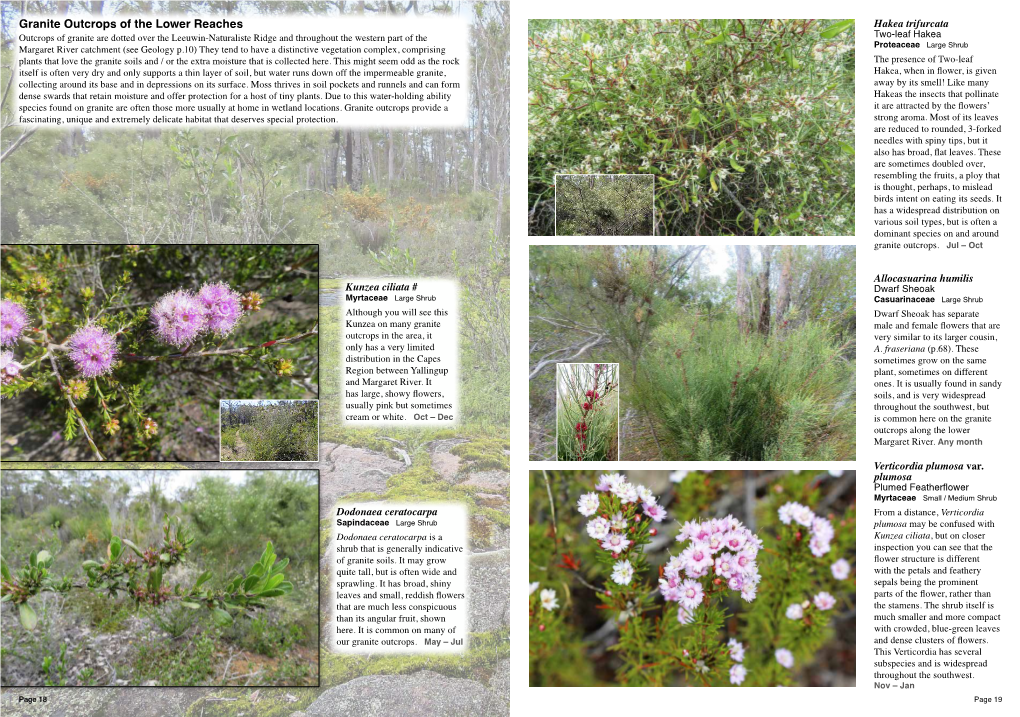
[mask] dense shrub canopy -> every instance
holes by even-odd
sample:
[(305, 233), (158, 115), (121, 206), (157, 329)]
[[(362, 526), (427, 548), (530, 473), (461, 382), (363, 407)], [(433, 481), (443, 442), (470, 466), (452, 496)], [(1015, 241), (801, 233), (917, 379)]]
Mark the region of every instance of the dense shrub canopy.
[(531, 251), (531, 386), (532, 456), (551, 460), (554, 435), (552, 365), (568, 361), (620, 363), (621, 460), (846, 460), (855, 456), (855, 252), (851, 246), (741, 246), (713, 249), (692, 245), (673, 247), (651, 246), (533, 247)]
[(532, 234), (552, 234), (553, 175), (646, 173), (656, 175), (656, 235), (851, 235), (854, 230), (854, 21), (804, 20), (532, 20), (529, 29), (529, 203)]
[(556, 178), (556, 234), (562, 235), (603, 236), (628, 235), (651, 235), (653, 227), (653, 177), (645, 175), (562, 175)]

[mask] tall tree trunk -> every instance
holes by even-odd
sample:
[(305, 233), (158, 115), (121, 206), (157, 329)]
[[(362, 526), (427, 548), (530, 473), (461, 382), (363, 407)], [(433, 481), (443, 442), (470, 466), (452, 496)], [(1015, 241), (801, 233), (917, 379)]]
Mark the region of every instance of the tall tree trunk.
[(785, 244), (780, 250), (780, 275), (777, 293), (776, 325), (778, 331), (783, 328), (785, 318), (790, 308), (791, 300), (791, 289), (793, 265), (793, 247)]
[(387, 131), (387, 177), (386, 181), (387, 187), (390, 187), (395, 178), (394, 175), (394, 157), (395, 153), (394, 148), (394, 138), (392, 129)]
[(353, 132), (350, 130), (346, 130), (345, 145), (345, 182), (348, 188), (353, 189), (354, 182), (353, 171), (354, 173), (353, 154)]
[(750, 283), (751, 265), (749, 247), (745, 245), (736, 245), (735, 249), (737, 260), (737, 288), (736, 305), (739, 330), (742, 335), (748, 335), (752, 327), (750, 307), (751, 299)]
[(773, 247), (766, 245), (761, 248), (762, 269), (759, 278), (759, 291), (761, 296), (761, 300), (758, 321), (758, 331), (763, 335), (768, 335), (770, 330), (771, 309), (770, 280), (771, 258)]

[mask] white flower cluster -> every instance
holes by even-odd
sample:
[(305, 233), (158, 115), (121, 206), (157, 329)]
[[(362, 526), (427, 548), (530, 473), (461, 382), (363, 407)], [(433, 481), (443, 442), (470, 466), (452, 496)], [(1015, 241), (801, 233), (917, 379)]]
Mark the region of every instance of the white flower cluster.
[[(666, 516), (665, 509), (658, 505), (657, 498), (648, 488), (628, 482), (624, 476), (618, 473), (601, 475), (595, 491), (581, 495), (577, 502), (578, 511), (585, 517), (594, 516), (600, 509), (600, 493), (608, 493), (617, 497), (622, 505), (639, 504), (644, 515), (656, 523), (661, 522)], [(588, 535), (593, 539), (599, 541), (602, 548), (613, 553), (616, 558), (628, 549), (633, 541), (625, 537), (629, 522), (621, 510), (608, 517), (597, 516), (588, 522), (586, 528)], [(629, 560), (622, 560), (615, 563), (611, 577), (614, 582), (621, 585), (629, 585), (634, 576), (634, 568)]]
[(778, 514), (781, 522), (788, 526), (794, 522), (809, 529), (811, 536), (809, 543), (809, 547), (813, 555), (821, 557), (827, 554), (831, 548), (830, 543), (834, 536), (834, 528), (828, 519), (818, 516), (808, 507), (796, 502), (788, 502), (778, 509)]

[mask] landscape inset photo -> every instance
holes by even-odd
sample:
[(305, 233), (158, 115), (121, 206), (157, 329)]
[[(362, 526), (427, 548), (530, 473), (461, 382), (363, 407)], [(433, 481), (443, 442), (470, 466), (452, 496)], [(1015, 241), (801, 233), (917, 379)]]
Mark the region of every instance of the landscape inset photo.
[(556, 197), (556, 235), (561, 236), (651, 236), (654, 229), (654, 176), (647, 174), (557, 175), (555, 179)]
[(234, 400), (220, 402), (220, 461), (227, 462), (313, 462), (318, 461), (318, 442), (319, 406), (317, 400)]

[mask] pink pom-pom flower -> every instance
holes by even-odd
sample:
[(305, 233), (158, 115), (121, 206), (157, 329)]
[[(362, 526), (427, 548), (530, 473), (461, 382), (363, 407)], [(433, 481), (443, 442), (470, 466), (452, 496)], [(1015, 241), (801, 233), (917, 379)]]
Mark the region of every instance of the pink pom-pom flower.
[(80, 375), (86, 378), (93, 378), (111, 372), (117, 353), (116, 341), (114, 335), (99, 326), (92, 324), (88, 324), (74, 332), (68, 340), (69, 356)]
[(0, 345), (7, 346), (15, 343), (29, 322), (28, 314), (23, 306), (11, 300), (3, 299), (0, 303)]
[(207, 283), (199, 290), (198, 299), (205, 311), (206, 326), (207, 330), (222, 335), (228, 334), (233, 328), (242, 314), (241, 297), (225, 283)]
[(150, 318), (159, 339), (165, 343), (181, 348), (191, 345), (206, 326), (205, 309), (201, 301), (188, 291), (178, 290), (164, 295), (154, 306)]

